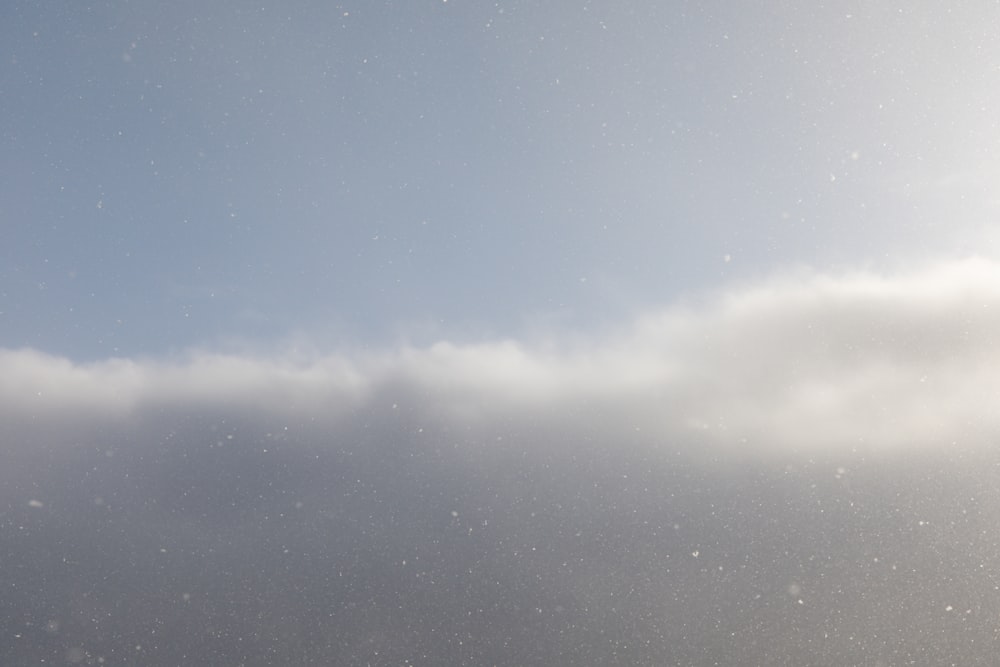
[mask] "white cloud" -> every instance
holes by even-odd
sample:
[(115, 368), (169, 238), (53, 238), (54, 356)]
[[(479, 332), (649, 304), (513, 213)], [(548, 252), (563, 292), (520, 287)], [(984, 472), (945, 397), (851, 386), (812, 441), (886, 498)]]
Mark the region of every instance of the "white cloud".
[(694, 442), (748, 449), (876, 446), (969, 443), (1000, 434), (1000, 347), (1000, 264), (976, 259), (938, 264), (892, 275), (790, 273), (645, 315), (615, 335), (589, 339), (567, 336), (532, 342), (501, 341), (467, 345), (443, 342), (424, 348), (402, 347), (377, 353), (328, 355), (307, 361), (274, 355), (266, 358), (198, 352), (174, 361), (120, 360), (80, 364), (32, 350), (0, 350), (0, 412), (4, 420), (65, 420), (72, 414), (116, 418), (162, 407), (222, 406), (335, 421), (349, 410), (389, 402), (389, 395), (405, 397), (410, 411), (472, 425), (510, 423), (526, 418), (547, 428), (640, 434), (651, 442)]

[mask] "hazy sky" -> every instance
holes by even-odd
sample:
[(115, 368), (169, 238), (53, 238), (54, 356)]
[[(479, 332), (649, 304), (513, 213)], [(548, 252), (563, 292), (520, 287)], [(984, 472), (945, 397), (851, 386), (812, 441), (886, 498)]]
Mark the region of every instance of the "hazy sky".
[(726, 286), (793, 264), (836, 270), (861, 266), (891, 269), (920, 257), (994, 252), (988, 229), (999, 209), (993, 185), (1000, 171), (996, 154), (1000, 8), (984, 1), (943, 8), (934, 3), (636, 3), (451, 2), (265, 3), (8, 3), (2, 11), (2, 140), (0, 345), (33, 347), (78, 359), (165, 354), (197, 345), (270, 344), (304, 336), (320, 346), (521, 336), (540, 327), (607, 328), (693, 291)]
[(492, 2), (410, 0), (338, 3), (132, 2), (6, 3), (0, 11), (0, 655), (2, 664), (449, 665), (988, 664), (998, 655), (1000, 472), (1000, 196), (1000, 7), (997, 3)]

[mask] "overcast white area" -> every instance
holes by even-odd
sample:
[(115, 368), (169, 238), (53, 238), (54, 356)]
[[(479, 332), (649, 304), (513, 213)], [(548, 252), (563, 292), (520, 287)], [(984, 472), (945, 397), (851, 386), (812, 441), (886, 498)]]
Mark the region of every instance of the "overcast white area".
[(190, 405), (239, 407), (336, 425), (337, 419), (370, 405), (397, 401), (405, 411), (457, 420), (468, 425), (525, 420), (614, 432), (637, 431), (644, 440), (669, 444), (694, 440), (710, 447), (724, 446), (731, 454), (783, 449), (954, 446), (999, 436), (1000, 355), (994, 343), (1000, 330), (1000, 263), (978, 259), (931, 264), (891, 274), (864, 272), (821, 274), (805, 269), (780, 273), (767, 280), (706, 293), (657, 312), (648, 313), (616, 331), (589, 337), (555, 330), (526, 341), (506, 340), (393, 347), (322, 354), (295, 348), (254, 355), (195, 350), (168, 360), (116, 359), (81, 364), (28, 349), (0, 352), (0, 394), (5, 420), (59, 422), (68, 413), (115, 419), (166, 406), (172, 409)]

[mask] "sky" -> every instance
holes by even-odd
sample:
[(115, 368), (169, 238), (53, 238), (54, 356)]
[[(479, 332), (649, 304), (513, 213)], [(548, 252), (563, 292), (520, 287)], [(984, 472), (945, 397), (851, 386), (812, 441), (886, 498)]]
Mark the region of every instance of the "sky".
[(0, 11), (0, 659), (3, 664), (483, 665), (672, 664), (987, 664), (997, 652), (1000, 432), (1000, 241), (999, 6), (995, 3), (824, 3), (421, 1), (205, 3), (184, 2), (6, 3)]
[(302, 336), (322, 347), (523, 337), (541, 328), (608, 329), (687, 295), (759, 278), (790, 264), (836, 272), (861, 266), (890, 271), (917, 259), (995, 254), (997, 93), (996, 8), (989, 2), (944, 8), (922, 3), (831, 3), (822, 8), (773, 3), (531, 3), (450, 2), (306, 3), (290, 9), (276, 3), (172, 3), (9, 3), (3, 11), (3, 258), (0, 345), (30, 347), (81, 360), (168, 355), (194, 346), (279, 345)]

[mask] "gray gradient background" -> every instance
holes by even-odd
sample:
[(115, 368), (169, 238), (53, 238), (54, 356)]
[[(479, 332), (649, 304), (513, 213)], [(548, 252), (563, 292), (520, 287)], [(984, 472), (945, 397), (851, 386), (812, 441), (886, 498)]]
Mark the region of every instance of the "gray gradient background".
[(401, 418), (391, 407), (365, 409), (334, 429), (292, 427), (244, 410), (199, 410), (192, 407), (143, 416), (130, 427), (100, 424), (34, 439), (6, 426), (7, 462), (3, 476), (3, 663), (8, 664), (374, 664), (536, 665), (609, 664), (895, 664), (990, 663), (996, 652), (998, 464), (997, 453), (879, 455), (837, 452), (723, 464), (669, 441), (653, 446), (635, 438), (594, 438), (554, 424), (505, 424), (475, 432), (426, 423), (418, 411)]

